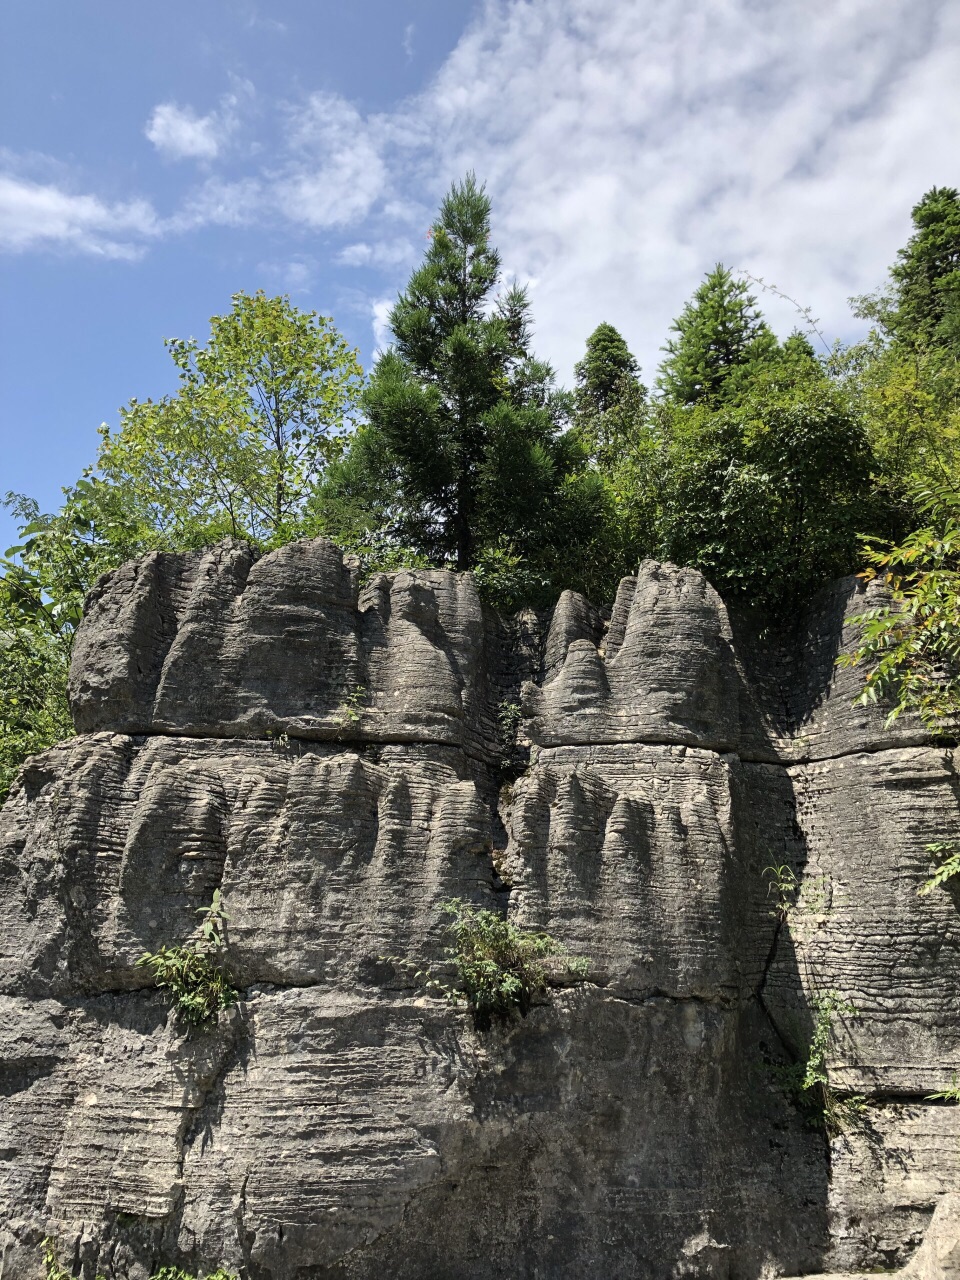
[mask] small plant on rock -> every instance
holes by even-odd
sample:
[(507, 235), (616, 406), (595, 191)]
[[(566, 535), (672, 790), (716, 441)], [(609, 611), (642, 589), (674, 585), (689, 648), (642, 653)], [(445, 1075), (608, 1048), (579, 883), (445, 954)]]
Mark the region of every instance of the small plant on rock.
[(945, 1101), (960, 1104), (960, 1084), (958, 1084), (957, 1073), (953, 1071), (952, 1076), (951, 1085), (945, 1090), (934, 1092), (925, 1096), (925, 1101)]
[(41, 1248), (45, 1280), (73, 1280), (71, 1273), (61, 1266), (59, 1259), (57, 1244), (51, 1237), (46, 1237), (41, 1243)]
[(221, 1267), (203, 1276), (195, 1276), (178, 1267), (172, 1266), (165, 1266), (151, 1276), (150, 1280), (238, 1280), (237, 1276)]
[(926, 896), (950, 879), (960, 874), (960, 841), (954, 840), (929, 843), (925, 848), (939, 860), (939, 864), (933, 873), (917, 891), (918, 896)]
[(518, 734), (522, 721), (522, 709), (518, 703), (505, 699), (499, 705), (497, 715), (497, 735), (500, 767), (504, 772), (521, 772), (525, 764), (525, 754), (518, 744)]
[(796, 1105), (806, 1112), (811, 1123), (823, 1126), (832, 1137), (856, 1123), (866, 1109), (865, 1095), (837, 1093), (830, 1084), (827, 1068), (827, 1060), (835, 1016), (858, 1016), (858, 1010), (835, 989), (816, 994), (810, 1001), (814, 1014), (814, 1023), (805, 1060), (777, 1069), (776, 1074), (784, 1091)]
[(795, 872), (788, 864), (765, 866), (763, 873), (767, 880), (768, 889), (767, 896), (774, 898), (774, 910), (770, 913), (782, 922), (785, 921), (796, 902), (798, 882)]
[(211, 906), (197, 910), (204, 917), (201, 925), (202, 941), (170, 947), (163, 945), (157, 953), (144, 953), (136, 963), (151, 970), (157, 987), (169, 993), (170, 1002), (182, 1018), (190, 1025), (200, 1025), (216, 1018), (219, 1012), (235, 1002), (237, 995), (226, 970), (216, 963), (216, 956), (225, 950), (224, 924), (229, 918), (224, 909), (220, 891), (215, 890)]
[(363, 717), (363, 705), (367, 691), (365, 686), (357, 685), (347, 693), (334, 714), (334, 720), (338, 729), (338, 733), (343, 733), (346, 729), (359, 725)]
[(444, 984), (424, 970), (416, 976), (426, 979), (426, 984), (453, 1002), (466, 1000), (477, 1030), (489, 1030), (495, 1017), (506, 1021), (516, 1015), (525, 1017), (535, 997), (543, 993), (547, 986), (546, 960), (553, 958), (564, 963), (567, 972), (582, 980), (588, 972), (589, 962), (585, 958), (569, 956), (561, 943), (546, 932), (522, 929), (494, 911), (473, 908), (458, 898), (444, 903), (443, 910), (454, 918), (446, 930), (449, 943), (445, 952), (456, 969), (457, 985)]

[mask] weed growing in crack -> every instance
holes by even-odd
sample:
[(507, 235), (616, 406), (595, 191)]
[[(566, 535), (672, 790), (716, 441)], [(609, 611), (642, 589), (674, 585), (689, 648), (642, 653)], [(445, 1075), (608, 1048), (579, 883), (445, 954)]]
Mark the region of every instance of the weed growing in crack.
[(948, 840), (926, 844), (926, 850), (939, 860), (939, 864), (931, 875), (917, 891), (918, 896), (926, 896), (948, 880), (960, 874), (960, 841)]
[(814, 1012), (814, 1023), (805, 1060), (772, 1069), (786, 1096), (805, 1113), (810, 1124), (824, 1127), (829, 1135), (834, 1136), (855, 1125), (866, 1111), (867, 1101), (864, 1095), (839, 1093), (831, 1086), (827, 1069), (827, 1061), (835, 1016), (858, 1016), (858, 1010), (835, 989), (816, 994), (811, 1000), (811, 1007)]
[(237, 1276), (220, 1266), (214, 1271), (201, 1276), (196, 1276), (178, 1267), (169, 1266), (162, 1268), (151, 1276), (150, 1280), (238, 1280)]
[(444, 983), (430, 968), (418, 969), (414, 975), (425, 987), (453, 1003), (467, 1002), (477, 1031), (489, 1031), (494, 1019), (506, 1021), (515, 1016), (525, 1017), (535, 997), (546, 991), (548, 976), (546, 961), (551, 958), (562, 964), (569, 975), (578, 980), (584, 980), (589, 970), (589, 959), (570, 956), (560, 942), (544, 931), (522, 929), (494, 911), (473, 908), (458, 898), (443, 904), (442, 910), (454, 918), (444, 931), (449, 940), (444, 952), (456, 971), (457, 984)]
[(203, 918), (201, 926), (202, 941), (169, 947), (163, 944), (157, 953), (145, 952), (136, 963), (151, 970), (155, 985), (169, 994), (170, 1002), (178, 1014), (190, 1025), (201, 1025), (216, 1018), (219, 1012), (235, 1002), (237, 995), (226, 970), (216, 962), (216, 957), (225, 951), (224, 925), (228, 918), (220, 892), (215, 890), (211, 906), (197, 910)]
[(51, 1237), (46, 1237), (40, 1244), (45, 1280), (73, 1280), (72, 1274), (60, 1265), (57, 1244)]
[(925, 1096), (925, 1101), (945, 1101), (960, 1104), (960, 1084), (958, 1084), (957, 1074), (955, 1071), (952, 1075), (951, 1085), (945, 1090), (932, 1093)]
[(799, 884), (795, 872), (788, 864), (769, 865), (762, 870), (767, 880), (768, 889), (767, 894), (768, 900), (773, 894), (774, 900), (774, 910), (770, 913), (782, 922), (786, 920), (795, 903)]
[(519, 703), (505, 699), (498, 705), (497, 716), (497, 737), (499, 765), (502, 774), (518, 776), (527, 766), (527, 754), (517, 741), (523, 717), (522, 709)]
[(339, 705), (333, 717), (339, 735), (351, 727), (355, 727), (361, 723), (363, 716), (363, 705), (367, 692), (365, 685), (356, 685), (351, 691), (347, 693)]

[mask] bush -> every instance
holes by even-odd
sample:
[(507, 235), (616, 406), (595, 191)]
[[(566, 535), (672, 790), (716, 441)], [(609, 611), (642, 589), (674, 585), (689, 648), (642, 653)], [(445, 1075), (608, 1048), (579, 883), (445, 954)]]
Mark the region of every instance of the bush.
[(203, 941), (170, 947), (163, 945), (157, 953), (144, 953), (136, 963), (152, 970), (155, 986), (169, 992), (171, 1005), (189, 1025), (199, 1025), (216, 1018), (219, 1012), (234, 1003), (238, 997), (227, 972), (214, 961), (213, 955), (224, 950), (223, 924), (227, 920), (219, 890), (216, 890), (210, 907), (198, 909), (204, 917), (202, 928)]
[(534, 998), (547, 989), (547, 971), (544, 961), (550, 957), (565, 959), (567, 971), (581, 978), (587, 974), (588, 960), (568, 956), (562, 945), (546, 932), (522, 929), (494, 911), (472, 908), (457, 898), (444, 904), (444, 910), (454, 917), (446, 932), (451, 941), (446, 950), (456, 969), (459, 989), (440, 986), (449, 998), (466, 998), (477, 1030), (489, 1030), (494, 1018), (509, 1019), (518, 1014), (522, 1017), (527, 1014)]

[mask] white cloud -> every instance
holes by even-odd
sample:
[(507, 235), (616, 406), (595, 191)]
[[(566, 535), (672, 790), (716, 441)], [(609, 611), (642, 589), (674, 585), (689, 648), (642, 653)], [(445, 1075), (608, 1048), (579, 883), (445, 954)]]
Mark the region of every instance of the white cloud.
[(386, 268), (391, 268), (413, 263), (416, 258), (416, 250), (409, 240), (402, 238), (396, 238), (385, 241), (377, 241), (373, 243), (359, 242), (347, 245), (337, 254), (336, 261), (341, 265), (356, 267), (370, 266)]
[(190, 158), (210, 160), (217, 156), (221, 143), (218, 123), (212, 115), (200, 117), (195, 115), (189, 108), (182, 108), (173, 103), (162, 103), (155, 108), (145, 129), (145, 134), (158, 150), (175, 159)]
[[(240, 82), (206, 117), (170, 102), (156, 107), (147, 134), (164, 155), (199, 159), (210, 171), (162, 225), (144, 203), (111, 204), (92, 196), (69, 196), (59, 175), (44, 173), (36, 185), (17, 181), (1, 225), (7, 245), (72, 244), (86, 252), (134, 254), (147, 236), (208, 226), (265, 226), (313, 237), (340, 266), (365, 266), (384, 272), (374, 297), (393, 295), (426, 244), (423, 238), (449, 183), (472, 167), (488, 184), (494, 207), (494, 238), (512, 272), (531, 283), (539, 349), (568, 379), (588, 333), (602, 319), (619, 326), (651, 376), (671, 321), (706, 270), (719, 260), (763, 276), (814, 309), (829, 336), (851, 332), (846, 296), (875, 287), (909, 232), (909, 207), (933, 183), (957, 183), (956, 148), (960, 119), (955, 70), (960, 42), (960, 7), (947, 0), (782, 0), (774, 5), (748, 0), (487, 0), (433, 81), (389, 113), (367, 114), (337, 94), (317, 92), (281, 106), (280, 143), (240, 136), (240, 116), (253, 88)], [(764, 307), (783, 332), (797, 321), (788, 304), (764, 297)], [(378, 342), (383, 340), (387, 302), (371, 299)], [(302, 244), (274, 249), (288, 262), (300, 261)]]
[(144, 130), (147, 139), (163, 154), (172, 159), (194, 159), (207, 162), (216, 160), (239, 125), (238, 110), (242, 98), (250, 98), (253, 92), (252, 85), (245, 81), (236, 81), (238, 91), (223, 96), (216, 110), (202, 116), (198, 115), (189, 107), (183, 107), (173, 102), (157, 104)]
[[(491, 1), (402, 124), (436, 200), (451, 180), (472, 167), (487, 180), (494, 203), (495, 239), (519, 274), (532, 277), (539, 346), (568, 375), (589, 331), (603, 318), (620, 326), (651, 373), (670, 322), (705, 270), (718, 260), (751, 269), (812, 306), (832, 334), (849, 329), (846, 295), (874, 287), (909, 230), (909, 208), (929, 185), (956, 181), (955, 141), (960, 125), (960, 101), (955, 88), (960, 10), (943, 0), (836, 0), (831, 6), (791, 0), (765, 6), (746, 0), (704, 6), (701, 1), (607, 0)], [(767, 309), (783, 330), (796, 321), (788, 305), (772, 302)]]
[(289, 219), (317, 229), (350, 224), (363, 218), (383, 192), (387, 177), (376, 122), (365, 120), (353, 106), (340, 96), (332, 93), (314, 93), (303, 106), (290, 112), (288, 136), (289, 157), (279, 172), (274, 188), (277, 206)]
[(9, 173), (0, 175), (0, 248), (14, 252), (53, 248), (66, 249), (113, 259), (134, 259), (142, 254), (144, 240), (159, 233), (159, 222), (151, 206), (143, 200), (109, 204), (92, 195), (72, 194), (55, 185), (33, 182)]
[(182, 233), (204, 225), (239, 227), (254, 224), (269, 205), (260, 179), (248, 178), (231, 181), (211, 177), (188, 196), (179, 212), (166, 221), (166, 229)]
[(371, 305), (371, 313), (374, 343), (375, 350), (385, 350), (390, 344), (392, 337), (389, 325), (389, 314), (395, 302), (394, 298), (382, 298), (374, 301)]

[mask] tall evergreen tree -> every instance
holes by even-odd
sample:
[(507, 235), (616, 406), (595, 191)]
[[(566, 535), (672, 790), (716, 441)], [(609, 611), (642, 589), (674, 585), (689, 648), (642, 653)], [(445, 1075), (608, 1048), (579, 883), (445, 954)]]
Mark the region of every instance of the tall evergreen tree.
[(584, 358), (576, 364), (574, 371), (577, 385), (576, 400), (578, 414), (592, 416), (605, 413), (624, 398), (624, 392), (639, 382), (639, 366), (622, 336), (615, 327), (607, 323), (601, 323), (588, 338)]
[(736, 400), (742, 393), (750, 372), (776, 355), (777, 341), (756, 305), (756, 298), (749, 292), (745, 281), (736, 279), (719, 263), (707, 276), (671, 327), (678, 336), (665, 344), (666, 356), (656, 383), (668, 401), (683, 406), (702, 404), (717, 406)]
[(960, 192), (950, 187), (934, 187), (926, 193), (912, 210), (914, 232), (890, 272), (894, 286), (894, 305), (890, 326), (898, 339), (913, 344), (922, 343), (960, 348)]
[(526, 557), (562, 507), (560, 489), (578, 462), (574, 440), (560, 432), (570, 411), (570, 397), (555, 390), (552, 370), (530, 353), (530, 308), (525, 290), (513, 285), (497, 295), (501, 258), (490, 242), (490, 201), (472, 173), (445, 196), (423, 261), (389, 315), (394, 344), (379, 357), (363, 400), (368, 421), (320, 496), (319, 508), (373, 512), (377, 520), (388, 522), (399, 539), (437, 561), (453, 560), (459, 570), (473, 567), (483, 549), (505, 543)]
[(639, 378), (639, 367), (621, 334), (611, 324), (601, 323), (588, 338), (584, 358), (576, 364), (575, 418), (578, 434), (591, 460), (607, 468), (621, 456), (643, 413), (646, 391)]

